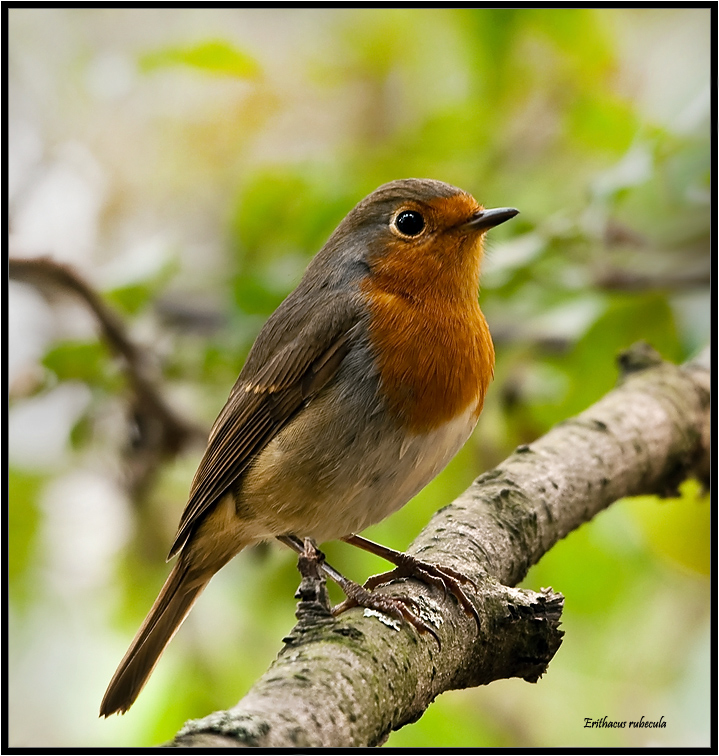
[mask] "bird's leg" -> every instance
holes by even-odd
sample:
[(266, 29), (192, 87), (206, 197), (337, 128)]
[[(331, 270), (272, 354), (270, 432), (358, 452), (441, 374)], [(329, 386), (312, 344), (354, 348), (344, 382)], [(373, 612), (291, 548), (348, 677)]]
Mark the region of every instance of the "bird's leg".
[(309, 539), (305, 539), (304, 550), (299, 554), (298, 563), (298, 570), (302, 576), (302, 580), (295, 594), (295, 598), (300, 599), (296, 612), (299, 625), (317, 624), (318, 620), (325, 620), (331, 616), (331, 608), (327, 591), (325, 575), (321, 573), (321, 565), (324, 560), (324, 554), (318, 550), (315, 543)]
[(437, 641), (441, 645), (438, 635), (431, 627), (415, 614), (412, 610), (417, 611), (419, 607), (415, 601), (408, 597), (393, 597), (375, 594), (339, 573), (336, 569), (324, 561), (324, 554), (318, 550), (311, 539), (307, 539), (303, 542), (299, 537), (293, 535), (277, 536), (278, 540), (300, 554), (312, 558), (318, 558), (318, 565), (321, 570), (340, 587), (348, 598), (331, 611), (334, 616), (354, 606), (359, 606), (381, 612), (402, 621), (407, 621), (420, 632), (429, 632)]
[(309, 537), (303, 540), (296, 536), (290, 535), (284, 536), (277, 536), (277, 540), (288, 546), (299, 554), (316, 561), (320, 564), (320, 570), (325, 564), (324, 560), (325, 554), (319, 550), (314, 540)]
[(396, 565), (396, 569), (369, 578), (365, 583), (365, 589), (371, 590), (392, 580), (404, 577), (415, 577), (424, 582), (442, 588), (445, 594), (448, 590), (458, 601), (466, 613), (474, 617), (478, 630), (480, 626), (480, 618), (476, 608), (464, 592), (462, 585), (468, 583), (476, 587), (475, 583), (468, 577), (450, 568), (422, 561), (408, 554), (383, 546), (358, 535), (353, 534), (340, 539), (345, 542), (358, 547), (384, 559)]

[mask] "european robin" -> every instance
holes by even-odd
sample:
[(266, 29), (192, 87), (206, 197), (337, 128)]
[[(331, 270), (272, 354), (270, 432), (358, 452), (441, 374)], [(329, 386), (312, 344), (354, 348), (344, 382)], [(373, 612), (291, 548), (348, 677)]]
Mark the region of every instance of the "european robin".
[[(355, 534), (403, 506), (447, 465), (471, 434), (477, 422), (493, 371), (495, 349), (477, 299), (485, 231), (516, 216), (515, 208), (484, 209), (470, 194), (440, 181), (411, 179), (390, 182), (378, 188), (349, 212), (308, 267), (299, 285), (283, 302), (261, 330), (225, 406), (214, 423), (168, 558), (179, 558), (110, 683), (101, 705), (101, 715), (127, 711), (148, 679), (158, 659), (211, 577), (245, 547), (275, 537), (299, 551), (305, 538), (318, 543), (339, 538), (384, 556), (404, 570), (445, 585), (471, 610), (460, 588), (461, 575), (371, 543)], [(396, 599), (383, 599), (338, 575), (350, 604), (372, 605), (402, 615), (421, 630), (429, 629)]]

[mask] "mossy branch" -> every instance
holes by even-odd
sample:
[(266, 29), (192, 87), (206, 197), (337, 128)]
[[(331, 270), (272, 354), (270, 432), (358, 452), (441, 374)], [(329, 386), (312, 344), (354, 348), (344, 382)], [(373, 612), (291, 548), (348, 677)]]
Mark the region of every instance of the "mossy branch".
[(528, 570), (560, 539), (618, 499), (643, 494), (669, 495), (689, 475), (708, 482), (709, 456), (709, 353), (682, 367), (663, 362), (647, 345), (638, 345), (621, 356), (622, 377), (618, 387), (581, 414), (556, 426), (542, 438), (518, 449), (498, 467), (480, 476), (466, 492), (436, 514), (409, 549), (410, 553), (465, 573), (478, 587), (468, 592), (481, 617), (480, 631), (452, 597), (412, 579), (377, 589), (413, 597), (420, 605), (423, 619), (435, 626), (442, 648), (429, 633), (419, 636), (410, 626), (355, 609), (332, 620), (322, 608), (325, 596), (319, 574), (304, 563), (297, 624), (275, 662), (235, 707), (186, 724), (170, 745), (177, 747), (337, 747), (381, 745), (392, 730), (417, 720), (440, 693), (513, 676), (536, 682), (561, 644), (560, 617), (564, 598), (548, 588), (538, 593), (514, 588)]

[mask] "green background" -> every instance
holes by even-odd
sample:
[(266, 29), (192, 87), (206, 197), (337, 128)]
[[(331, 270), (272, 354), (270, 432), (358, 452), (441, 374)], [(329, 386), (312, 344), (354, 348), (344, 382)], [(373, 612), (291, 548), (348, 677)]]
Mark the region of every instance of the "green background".
[[(123, 316), (133, 337), (150, 350), (169, 402), (181, 413), (210, 428), (262, 323), (298, 281), (307, 263), (352, 205), (384, 181), (411, 176), (436, 178), (461, 186), (487, 206), (516, 206), (522, 215), (489, 235), (480, 300), (497, 345), (496, 374), (476, 433), (445, 472), (403, 509), (365, 534), (395, 548), (405, 548), (434, 512), (514, 449), (596, 400), (616, 384), (616, 353), (643, 338), (670, 360), (684, 362), (709, 340), (710, 115), (709, 9), (461, 10), (11, 9), (8, 26), (10, 224), (12, 252), (27, 255), (48, 254), (77, 266)], [(244, 552), (217, 576), (170, 647), (135, 706), (126, 716), (101, 722), (96, 715), (106, 684), (168, 573), (164, 560), (203, 448), (194, 448), (142, 476), (144, 450), (132, 422), (125, 379), (83, 310), (62, 299), (49, 303), (27, 286), (11, 284), (9, 312), (9, 737), (14, 746), (143, 746), (163, 743), (186, 721), (235, 704), (273, 660), (292, 624), (298, 578), (292, 553), (273, 545)], [(538, 685), (512, 680), (441, 696), (420, 721), (391, 735), (387, 745), (413, 747), (701, 746), (709, 743), (709, 496), (688, 480), (677, 499), (623, 500), (560, 543), (531, 571), (524, 584), (535, 589), (548, 585), (566, 595), (563, 645)], [(330, 562), (358, 581), (385, 565), (346, 544), (326, 545)], [(665, 719), (664, 730), (584, 729), (584, 719)]]

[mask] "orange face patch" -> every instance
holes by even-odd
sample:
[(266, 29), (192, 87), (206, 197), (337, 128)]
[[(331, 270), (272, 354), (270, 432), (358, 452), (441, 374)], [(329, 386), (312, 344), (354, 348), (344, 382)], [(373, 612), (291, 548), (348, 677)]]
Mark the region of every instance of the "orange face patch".
[(470, 194), (459, 194), (449, 198), (437, 198), (428, 203), (434, 217), (439, 228), (451, 229), (471, 219), (472, 216), (484, 209)]
[(470, 196), (461, 194), (448, 198), (436, 198), (427, 203), (407, 202), (396, 211), (415, 210), (423, 214), (427, 226), (416, 238), (392, 238), (372, 263), (372, 272), (361, 285), (370, 313), (370, 338), (377, 356), (383, 390), (394, 413), (410, 431), (420, 433), (433, 430), (472, 406), (478, 416), (493, 371), (494, 351), (488, 328), (477, 301), (479, 273), (482, 251), (482, 233), (459, 228), (483, 208)]
[(400, 205), (394, 214), (393, 219), (408, 211), (420, 212), (426, 223), (421, 233), (409, 238), (404, 236), (390, 223), (393, 236), (384, 241), (381, 251), (371, 262), (373, 277), (378, 288), (412, 298), (455, 300), (461, 298), (476, 300), (480, 265), (482, 254), (482, 234), (470, 229), (461, 229), (462, 225), (483, 209), (469, 194), (459, 194), (449, 198), (435, 198), (427, 202), (408, 201)]

